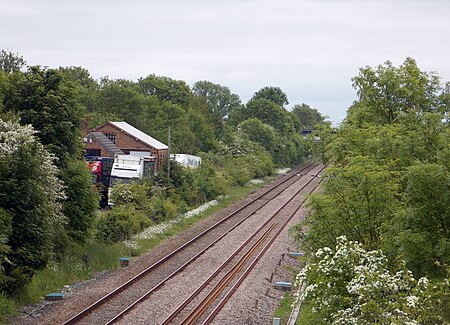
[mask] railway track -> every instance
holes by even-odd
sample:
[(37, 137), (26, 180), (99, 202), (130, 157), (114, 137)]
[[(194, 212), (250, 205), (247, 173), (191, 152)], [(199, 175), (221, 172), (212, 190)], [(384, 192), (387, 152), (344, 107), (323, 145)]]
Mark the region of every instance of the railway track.
[[(180, 305), (161, 323), (162, 325), (174, 324), (190, 325), (195, 323), (210, 324), (222, 308), (246, 277), (260, 259), (285, 228), (289, 222), (303, 205), (306, 198), (305, 191), (308, 195), (315, 190), (320, 182), (312, 178), (298, 190), (292, 197), (273, 213), (273, 215), (244, 242), (224, 263), (220, 265), (210, 277), (205, 281)], [(302, 197), (300, 201), (295, 200), (302, 194)]]
[(310, 165), (294, 170), (272, 186), (268, 187), (259, 195), (241, 207), (226, 216), (215, 224), (199, 234), (189, 241), (127, 281), (122, 285), (109, 293), (68, 320), (63, 324), (110, 324), (114, 323), (136, 306), (147, 298), (171, 278), (183, 270), (199, 256), (261, 208), (277, 197), (304, 175), (312, 170), (315, 166)]

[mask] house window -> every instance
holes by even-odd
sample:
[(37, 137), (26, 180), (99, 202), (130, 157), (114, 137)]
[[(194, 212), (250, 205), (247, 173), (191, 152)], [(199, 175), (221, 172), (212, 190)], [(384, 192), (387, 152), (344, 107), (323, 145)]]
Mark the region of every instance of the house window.
[(109, 140), (115, 144), (116, 142), (116, 134), (114, 133), (104, 133), (104, 134)]

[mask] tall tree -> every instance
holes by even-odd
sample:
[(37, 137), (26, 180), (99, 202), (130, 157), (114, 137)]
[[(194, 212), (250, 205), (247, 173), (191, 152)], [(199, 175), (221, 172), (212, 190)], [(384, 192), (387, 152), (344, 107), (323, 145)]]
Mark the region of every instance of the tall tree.
[[(82, 161), (81, 125), (82, 115), (82, 110), (76, 101), (75, 94), (71, 85), (65, 82), (60, 71), (53, 69), (43, 69), (39, 67), (30, 67), (28, 71), (23, 73), (10, 74), (10, 89), (5, 98), (5, 109), (19, 114), (21, 124), (30, 124), (38, 131), (37, 136), (46, 149), (58, 158), (55, 162), (60, 169), (59, 177), (65, 182), (69, 195), (64, 202), (64, 212), (68, 213), (69, 222), (66, 226), (69, 233), (74, 234), (78, 231), (88, 231), (95, 216), (96, 198), (94, 191), (88, 181), (89, 173)], [(78, 235), (71, 237), (76, 240), (81, 239)], [(87, 227), (81, 230), (79, 224)], [(84, 222), (87, 218), (91, 222)], [(72, 207), (77, 207), (77, 212)], [(76, 229), (70, 228), (76, 225)]]
[(265, 99), (270, 101), (282, 107), (289, 104), (289, 102), (286, 94), (278, 87), (263, 87), (253, 95), (252, 99), (256, 100), (257, 99)]
[[(10, 232), (3, 234), (8, 236), (6, 244), (9, 248), (6, 253), (7, 258), (0, 261), (1, 267), (4, 271), (6, 279), (0, 285), (0, 289), (11, 293), (31, 280), (34, 271), (45, 267), (51, 256), (54, 236), (66, 220), (61, 212), (62, 208), (61, 203), (65, 196), (62, 183), (57, 177), (58, 171), (54, 164), (55, 157), (47, 152), (35, 136), (35, 132), (31, 126), (22, 126), (14, 122), (5, 122), (0, 120), (0, 211), (2, 211), (2, 221), (5, 222), (5, 213), (11, 217)], [(3, 237), (3, 246), (5, 242)]]
[(292, 115), (293, 113), (295, 123), (298, 130), (313, 130), (317, 124), (322, 123), (326, 118), (316, 109), (310, 107), (309, 105), (303, 103), (300, 105), (295, 105), (292, 110)]
[(62, 76), (56, 69), (45, 69), (35, 66), (30, 68), (25, 73), (13, 75), (9, 80), (11, 88), (5, 99), (5, 109), (20, 114), (22, 124), (31, 124), (35, 129), (39, 131), (38, 135), (42, 144), (59, 158), (59, 165), (64, 164), (66, 160), (75, 157), (80, 158), (81, 150), (81, 129), (82, 113), (79, 106), (75, 100), (73, 89), (64, 83)]
[(262, 122), (275, 128), (279, 133), (284, 135), (292, 133), (294, 130), (293, 120), (288, 112), (280, 106), (269, 100), (261, 98), (259, 99), (251, 99), (246, 105), (235, 110), (231, 117), (231, 122), (238, 124), (250, 118), (257, 118), (262, 121)]
[(353, 86), (357, 91), (358, 99), (355, 103), (349, 110), (349, 119), (356, 123), (367, 122), (382, 124), (391, 124), (397, 122), (399, 117), (411, 111), (420, 114), (424, 112), (435, 112), (440, 110), (438, 97), (440, 88), (440, 82), (439, 78), (436, 74), (423, 72), (419, 69), (414, 59), (408, 57), (401, 66), (396, 68), (389, 60), (375, 68), (369, 67), (365, 67), (360, 69), (359, 75), (353, 78)]
[(222, 119), (227, 117), (233, 110), (241, 105), (241, 101), (238, 95), (231, 92), (228, 87), (217, 84), (207, 81), (197, 81), (194, 85), (192, 90), (195, 95), (205, 98), (208, 105), (209, 111), (212, 116), (217, 116)]
[(10, 51), (2, 50), (1, 49), (0, 56), (0, 69), (3, 71), (8, 74), (13, 72), (16, 71), (20, 71), (26, 64), (26, 62), (24, 58), (17, 53), (14, 53)]
[(161, 100), (168, 101), (172, 103), (177, 104), (186, 109), (192, 96), (191, 88), (183, 81), (161, 76), (156, 76), (154, 73), (144, 78), (140, 78), (138, 81), (138, 85), (139, 91), (145, 95), (153, 95), (157, 97)]

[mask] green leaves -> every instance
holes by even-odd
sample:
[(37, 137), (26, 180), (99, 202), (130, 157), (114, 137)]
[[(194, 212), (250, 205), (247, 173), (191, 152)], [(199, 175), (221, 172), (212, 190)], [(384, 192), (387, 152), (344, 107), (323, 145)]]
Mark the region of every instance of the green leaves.
[(389, 264), (388, 260), (381, 250), (365, 251), (358, 242), (348, 240), (345, 236), (337, 237), (335, 248), (324, 247), (318, 250), (311, 256), (310, 263), (297, 275), (295, 284), (298, 290), (294, 295), (296, 299), (295, 304), (303, 303), (312, 304), (312, 315), (315, 323), (338, 324), (444, 324), (449, 320), (448, 307), (450, 293), (448, 280), (432, 283), (426, 278), (414, 279), (412, 272), (407, 269), (403, 261), (393, 267)]
[(421, 114), (427, 112), (436, 112), (440, 111), (439, 92), (441, 90), (439, 77), (434, 73), (427, 73), (420, 71), (414, 59), (408, 57), (399, 68), (394, 67), (390, 61), (386, 61), (385, 63), (374, 68), (369, 67), (361, 68), (359, 75), (353, 78), (353, 87), (357, 90), (358, 100), (349, 110), (348, 120), (354, 123), (363, 123), (390, 124), (397, 123), (399, 118), (408, 113)]
[(29, 126), (22, 126), (13, 122), (5, 122), (0, 119), (0, 194), (0, 204), (1, 218), (5, 228), (2, 229), (0, 245), (3, 249), (4, 258), (0, 260), (1, 266), (5, 271), (8, 281), (0, 286), (0, 290), (11, 293), (18, 287), (25, 285), (24, 279), (30, 280), (34, 270), (44, 268), (52, 254), (53, 244), (52, 240), (57, 232), (64, 224), (66, 220), (62, 213), (62, 201), (65, 197), (62, 183), (57, 177), (58, 169), (53, 165), (55, 157), (47, 152), (34, 135), (34, 130)]

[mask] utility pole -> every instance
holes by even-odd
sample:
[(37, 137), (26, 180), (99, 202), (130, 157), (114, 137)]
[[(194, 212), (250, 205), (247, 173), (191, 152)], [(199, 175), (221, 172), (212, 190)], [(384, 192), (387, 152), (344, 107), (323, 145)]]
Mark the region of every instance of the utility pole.
[(171, 127), (169, 124), (168, 129), (168, 152), (167, 169), (167, 175), (169, 179), (170, 177), (170, 164), (171, 146)]

